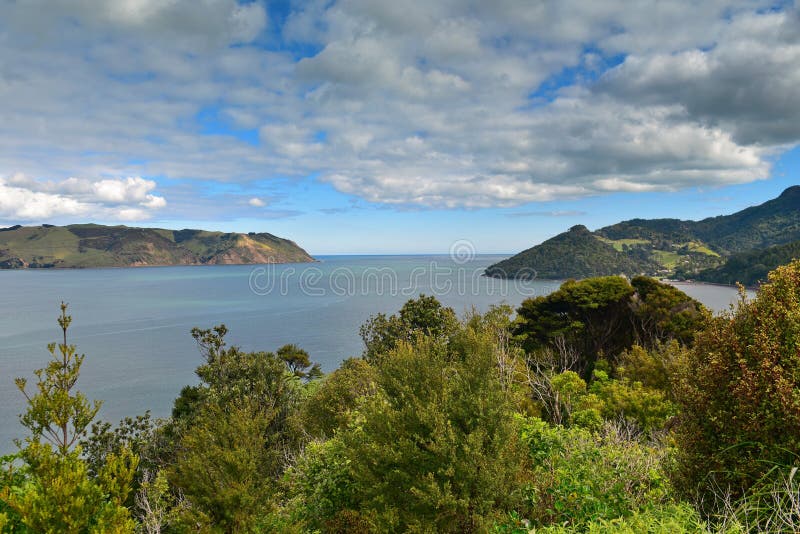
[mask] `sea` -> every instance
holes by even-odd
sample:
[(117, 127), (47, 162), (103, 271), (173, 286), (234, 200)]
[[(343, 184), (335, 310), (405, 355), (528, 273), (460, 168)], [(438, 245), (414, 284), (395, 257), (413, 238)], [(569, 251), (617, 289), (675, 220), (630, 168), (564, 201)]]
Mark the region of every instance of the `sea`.
[[(61, 338), (57, 321), (61, 301), (68, 303), (68, 313), (73, 317), (68, 339), (85, 358), (76, 388), (91, 398), (104, 401), (98, 418), (112, 422), (150, 410), (154, 417), (168, 417), (173, 401), (183, 386), (198, 383), (193, 370), (203, 361), (190, 334), (191, 327), (207, 328), (224, 323), (228, 328), (227, 342), (247, 350), (270, 351), (290, 342), (303, 347), (326, 373), (336, 369), (345, 358), (361, 355), (363, 348), (358, 329), (372, 314), (396, 312), (408, 300), (421, 294), (432, 295), (461, 314), (503, 303), (516, 307), (526, 298), (548, 294), (559, 287), (560, 281), (538, 280), (502, 280), (481, 276), (486, 267), (508, 256), (458, 254), (405, 256), (321, 256), (312, 264), (190, 266), (63, 270), (0, 270), (0, 455), (15, 451), (14, 440), (26, 436), (18, 416), (25, 409), (24, 397), (14, 384), (15, 376), (29, 379), (29, 388), (35, 384), (34, 370), (44, 366), (50, 357), (46, 345)], [(739, 297), (734, 287), (676, 283), (679, 288), (716, 311), (726, 310)]]

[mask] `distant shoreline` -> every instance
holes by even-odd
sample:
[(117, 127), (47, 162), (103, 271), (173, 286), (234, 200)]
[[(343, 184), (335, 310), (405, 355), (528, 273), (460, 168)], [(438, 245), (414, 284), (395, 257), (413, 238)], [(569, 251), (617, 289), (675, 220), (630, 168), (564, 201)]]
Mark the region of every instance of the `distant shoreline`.
[[(735, 284), (727, 284), (711, 282), (688, 280), (660, 279), (660, 281), (667, 283), (674, 284), (697, 285), (715, 286), (736, 289), (738, 286)], [(759, 289), (760, 286), (756, 286), (742, 285), (747, 290), (755, 291)]]
[(6, 268), (0, 268), (0, 273), (4, 272), (25, 271), (75, 271), (98, 270), (135, 269), (162, 268), (185, 267), (224, 267), (247, 266), (288, 265), (309, 264), (320, 263), (323, 261), (315, 258), (311, 261), (274, 262), (270, 263), (232, 263), (204, 264), (200, 263), (184, 264), (133, 265), (121, 266), (98, 266), (36, 267)]

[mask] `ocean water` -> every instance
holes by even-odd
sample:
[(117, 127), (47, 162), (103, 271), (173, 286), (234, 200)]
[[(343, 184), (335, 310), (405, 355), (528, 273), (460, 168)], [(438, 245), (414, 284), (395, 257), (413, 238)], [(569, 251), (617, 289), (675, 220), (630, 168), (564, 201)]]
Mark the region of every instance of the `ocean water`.
[[(202, 361), (189, 331), (194, 326), (207, 328), (223, 322), (229, 329), (228, 342), (248, 350), (273, 350), (287, 343), (297, 343), (327, 372), (336, 368), (343, 359), (360, 354), (363, 348), (357, 329), (375, 312), (395, 313), (405, 301), (422, 293), (433, 295), (462, 315), (473, 307), (481, 311), (503, 302), (516, 306), (528, 297), (548, 294), (559, 287), (559, 281), (506, 281), (479, 276), (484, 268), (506, 256), (475, 256), (322, 256), (319, 263), (266, 266), (214, 266), (113, 269), (0, 271), (0, 454), (14, 450), (13, 439), (25, 436), (17, 416), (24, 410), (24, 399), (12, 381), (16, 377), (33, 378), (32, 370), (44, 366), (48, 358), (47, 343), (58, 340), (60, 332), (56, 321), (61, 300), (68, 303), (73, 320), (68, 339), (86, 356), (77, 387), (91, 399), (103, 399), (100, 418), (114, 422), (150, 409), (155, 417), (168, 416), (172, 402), (184, 385), (197, 383), (193, 370)], [(683, 283), (679, 287), (711, 308), (726, 309), (737, 296), (734, 288)]]

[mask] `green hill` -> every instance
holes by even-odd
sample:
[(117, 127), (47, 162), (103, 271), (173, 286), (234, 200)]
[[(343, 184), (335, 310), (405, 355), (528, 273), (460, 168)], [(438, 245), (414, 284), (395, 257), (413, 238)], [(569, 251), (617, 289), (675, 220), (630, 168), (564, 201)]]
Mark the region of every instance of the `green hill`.
[[(514, 277), (525, 269), (537, 271), (539, 278), (554, 278), (585, 277), (616, 273), (638, 273), (685, 278), (714, 277), (716, 282), (733, 278), (750, 283), (779, 264), (770, 263), (785, 252), (770, 253), (769, 258), (752, 265), (760, 270), (752, 270), (752, 276), (734, 270), (745, 267), (735, 262), (727, 266), (726, 258), (749, 251), (800, 241), (800, 185), (788, 188), (777, 198), (732, 214), (708, 218), (698, 221), (671, 219), (632, 219), (599, 229), (593, 233), (587, 230), (580, 241), (561, 238), (569, 233), (558, 236), (488, 268), (485, 274), (497, 277)], [(619, 254), (611, 254), (607, 247), (600, 247), (590, 240), (589, 235), (613, 248)]]
[(73, 268), (184, 265), (281, 263), (315, 261), (305, 251), (293, 242), (267, 233), (252, 233), (246, 234), (214, 232), (199, 230), (172, 230), (84, 224), (59, 227), (48, 225), (30, 227), (16, 226), (0, 229), (0, 268)]
[(610, 244), (599, 239), (584, 226), (579, 225), (534, 247), (489, 267), (485, 272), (489, 276), (500, 278), (581, 278), (618, 274), (635, 275), (657, 268), (658, 264), (646, 258), (637, 259), (618, 250)]
[(761, 250), (756, 250), (732, 255), (722, 266), (702, 271), (696, 275), (695, 279), (701, 281), (725, 284), (741, 283), (747, 286), (753, 286), (767, 280), (767, 274), (778, 266), (790, 263), (792, 260), (800, 258), (800, 241), (795, 241), (787, 244), (774, 246)]
[(727, 255), (754, 249), (761, 249), (774, 245), (800, 240), (800, 186), (793, 186), (788, 188), (778, 197), (760, 205), (747, 208), (733, 214), (713, 217), (697, 221), (670, 219), (635, 219), (623, 222), (597, 230), (597, 234), (613, 240), (636, 238), (676, 243), (693, 241), (705, 243), (713, 250), (722, 255)]

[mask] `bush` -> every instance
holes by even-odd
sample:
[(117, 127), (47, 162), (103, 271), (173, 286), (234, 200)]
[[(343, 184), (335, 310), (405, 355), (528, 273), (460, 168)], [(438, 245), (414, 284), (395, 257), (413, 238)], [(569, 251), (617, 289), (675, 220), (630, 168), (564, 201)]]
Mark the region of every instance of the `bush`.
[(676, 440), (680, 445), (675, 481), (687, 496), (708, 502), (714, 499), (714, 491), (723, 490), (738, 498), (775, 466), (789, 466), (796, 462), (800, 444), (800, 261), (773, 271), (753, 301), (747, 301), (744, 295), (733, 312), (713, 320), (705, 331), (700, 334), (680, 376), (677, 395), (683, 413)]
[(580, 428), (566, 428), (549, 425), (541, 420), (531, 419), (523, 426), (522, 439), (527, 444), (533, 465), (533, 480), (527, 490), (530, 518), (535, 525), (565, 524), (578, 528), (591, 522), (629, 516), (635, 511), (652, 505), (666, 503), (669, 499), (669, 483), (659, 467), (666, 451), (655, 446), (648, 446), (628, 438), (614, 425), (607, 423), (599, 433)]
[(377, 393), (367, 399), (350, 429), (341, 433), (362, 516), (371, 517), (377, 531), (405, 531), (470, 532), (483, 530), (494, 516), (512, 507), (519, 496), (520, 478), (525, 472), (526, 457), (519, 443), (517, 425), (512, 415), (513, 399), (497, 376), (495, 339), (489, 332), (462, 327), (449, 347), (436, 337), (420, 337), (411, 345), (402, 343), (393, 351), (377, 359)]

